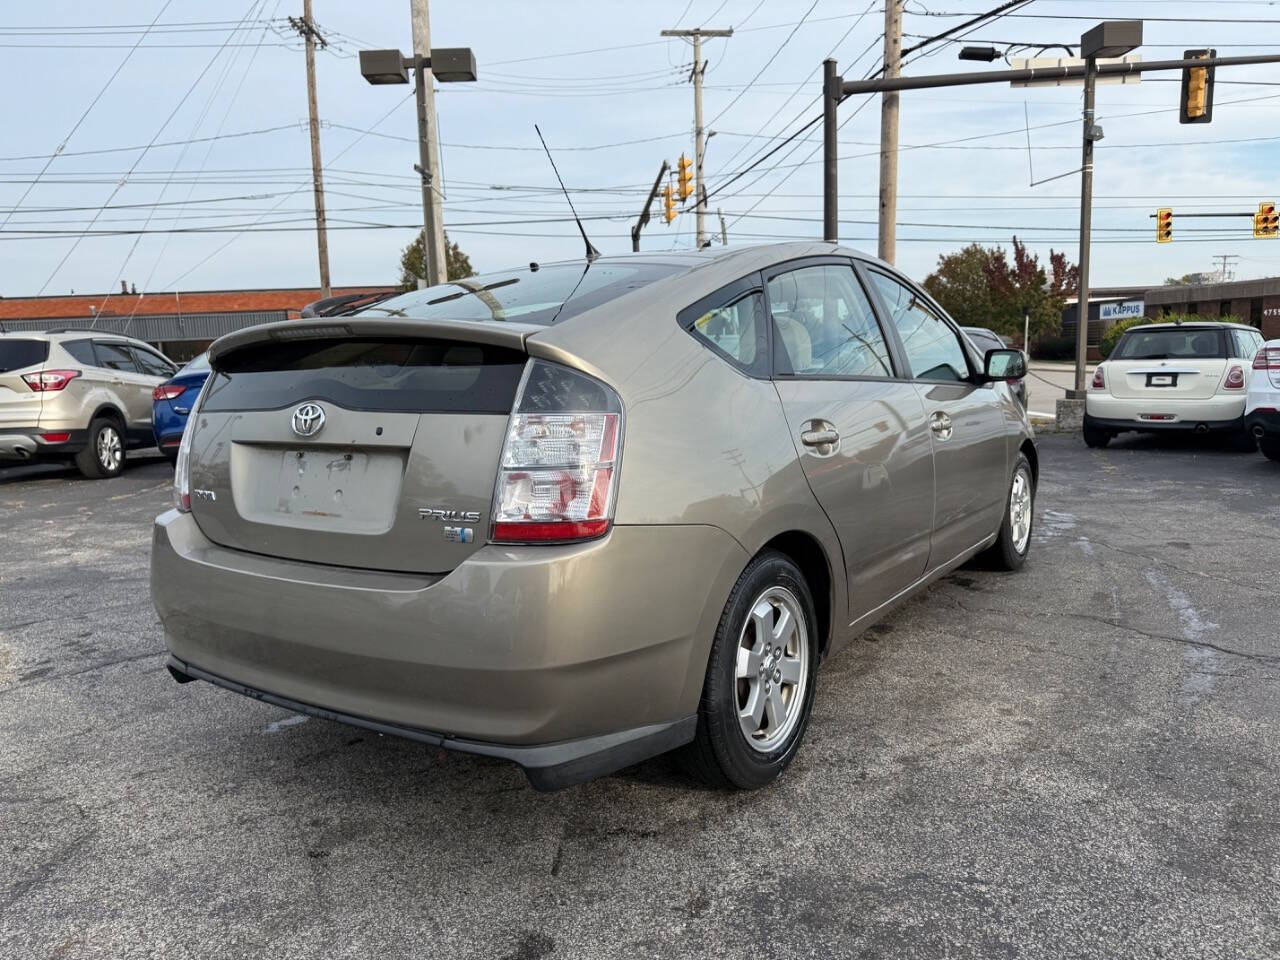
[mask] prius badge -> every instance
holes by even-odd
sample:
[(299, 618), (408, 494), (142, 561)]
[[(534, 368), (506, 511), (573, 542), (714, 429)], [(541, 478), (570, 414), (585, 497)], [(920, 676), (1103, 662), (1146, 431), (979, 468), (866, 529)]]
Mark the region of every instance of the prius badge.
[(466, 523), (479, 523), (480, 513), (476, 511), (462, 511), (439, 508), (423, 507), (418, 510), (420, 518), (440, 521), (443, 525), (443, 536), (446, 542), (459, 543), (474, 543), (474, 529), (468, 526), (454, 525)]

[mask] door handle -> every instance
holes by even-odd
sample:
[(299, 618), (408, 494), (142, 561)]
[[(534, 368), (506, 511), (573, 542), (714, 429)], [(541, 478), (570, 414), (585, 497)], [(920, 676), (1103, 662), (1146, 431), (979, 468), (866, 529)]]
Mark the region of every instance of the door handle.
[(832, 445), (840, 439), (839, 433), (834, 429), (821, 429), (802, 432), (800, 438), (802, 443), (811, 447), (818, 447)]
[(939, 440), (946, 440), (951, 438), (953, 432), (953, 428), (951, 418), (943, 412), (939, 411), (934, 413), (931, 419), (930, 426), (932, 431)]

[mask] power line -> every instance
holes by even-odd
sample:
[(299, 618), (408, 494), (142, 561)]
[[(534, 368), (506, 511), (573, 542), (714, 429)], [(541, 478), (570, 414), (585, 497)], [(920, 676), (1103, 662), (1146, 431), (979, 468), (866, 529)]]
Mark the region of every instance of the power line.
[(799, 21), (770, 56), (752, 79), (737, 95), (705, 125), (709, 127), (713, 125), (730, 109), (737, 103), (772, 64), (794, 37), (796, 33), (816, 7), (819, 0), (814, 1)]
[[(157, 141), (164, 130), (194, 91), (196, 87), (221, 54), (221, 48), (208, 62), (161, 125), (146, 148), (144, 148), (135, 160), (128, 173), (115, 187), (106, 202), (110, 202), (114, 198), (153, 144)], [(77, 248), (80, 240), (76, 240), (51, 273), (39, 290), (37, 295), (41, 295)], [(250, 9), (257, 4), (255, 0)]]
[[(74, 135), (128, 62), (148, 33), (144, 32), (111, 74), (68, 133), (63, 139), (57, 150), (49, 156), (44, 166), (19, 199), (14, 209), (20, 207), (52, 164), (54, 160)], [(165, 0), (152, 23), (154, 26), (173, 0)], [(0, 221), (0, 230), (7, 224), (9, 216), (5, 216), (4, 221)]]

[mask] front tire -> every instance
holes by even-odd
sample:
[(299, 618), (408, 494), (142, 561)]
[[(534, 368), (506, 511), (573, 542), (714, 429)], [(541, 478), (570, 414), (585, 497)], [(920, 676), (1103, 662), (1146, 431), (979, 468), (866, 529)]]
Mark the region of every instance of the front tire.
[(1004, 519), (996, 543), (985, 552), (986, 558), (994, 568), (1009, 571), (1016, 571), (1024, 565), (1029, 551), (1033, 523), (1035, 486), (1033, 473), (1028, 458), (1020, 452), (1016, 460), (1007, 499)]
[(123, 471), (126, 456), (124, 434), (118, 422), (112, 418), (103, 417), (92, 420), (89, 428), (87, 446), (74, 457), (76, 465), (84, 476), (91, 479), (100, 479), (116, 477)]
[(729, 597), (714, 638), (700, 704), (696, 737), (683, 753), (686, 768), (709, 784), (722, 789), (757, 789), (775, 780), (797, 753), (812, 710), (818, 638), (817, 620), (811, 593), (801, 571), (786, 555), (770, 550), (755, 558), (742, 574)]

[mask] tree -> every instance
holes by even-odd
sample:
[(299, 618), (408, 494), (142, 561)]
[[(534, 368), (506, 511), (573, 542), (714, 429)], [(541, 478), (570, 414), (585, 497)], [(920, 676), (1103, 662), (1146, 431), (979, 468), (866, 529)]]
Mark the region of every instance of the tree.
[(1221, 278), (1219, 274), (1205, 273), (1189, 273), (1177, 278), (1169, 277), (1164, 282), (1165, 285), (1194, 285), (1213, 282)]
[[(401, 285), (407, 290), (416, 288), (419, 279), (425, 276), (423, 268), (423, 248), (425, 231), (420, 231), (415, 240), (405, 247), (401, 255)], [(474, 276), (475, 272), (468, 257), (456, 242), (450, 245), (446, 231), (445, 237), (447, 280), (454, 280)]]
[(925, 289), (962, 325), (987, 327), (1017, 341), (1022, 340), (1024, 307), (1030, 310), (1030, 330), (1032, 338), (1053, 334), (1060, 328), (1065, 298), (1077, 291), (1079, 270), (1068, 261), (1064, 253), (1050, 250), (1048, 269), (1014, 236), (1012, 240), (1013, 263), (1003, 247), (986, 248), (974, 243), (956, 253), (940, 256), (937, 269), (924, 282)]

